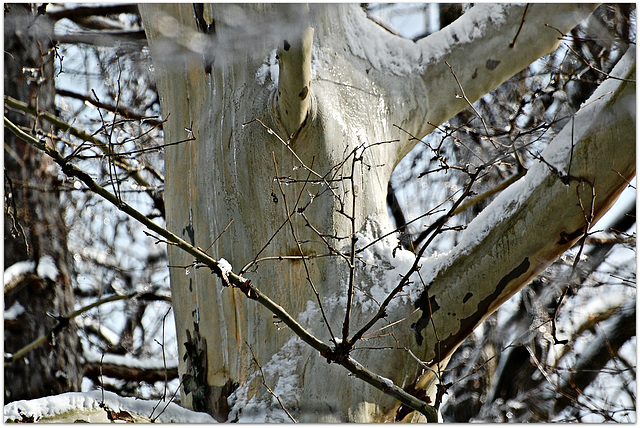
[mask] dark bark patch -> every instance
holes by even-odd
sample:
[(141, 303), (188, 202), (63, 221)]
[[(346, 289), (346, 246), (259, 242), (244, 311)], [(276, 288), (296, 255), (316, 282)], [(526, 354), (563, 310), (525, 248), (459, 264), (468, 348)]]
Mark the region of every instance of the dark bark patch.
[(583, 228), (580, 228), (575, 231), (570, 233), (563, 232), (560, 233), (560, 238), (557, 243), (558, 245), (562, 245), (567, 244), (573, 241), (583, 235)]
[(305, 86), (299, 94), (300, 99), (302, 100), (306, 99), (307, 96), (309, 91), (308, 86)]
[(192, 394), (192, 402), (193, 410), (203, 412), (207, 411), (207, 397), (209, 393), (209, 387), (207, 383), (207, 352), (206, 341), (199, 333), (198, 323), (194, 323), (193, 336), (188, 328), (186, 331), (187, 340), (184, 344), (185, 348), (185, 352), (183, 359), (186, 363), (186, 372), (182, 377), (182, 383), (185, 394)]
[[(439, 361), (443, 358), (463, 340), (470, 335), (474, 328), (479, 324), (481, 319), (487, 312), (490, 306), (502, 293), (510, 282), (526, 274), (530, 266), (530, 262), (527, 256), (523, 261), (516, 267), (502, 278), (494, 288), (493, 292), (481, 301), (478, 305), (477, 309), (468, 317), (460, 321), (460, 329), (448, 337), (440, 342), (434, 344), (434, 355), (436, 356), (433, 362)], [(424, 312), (422, 317), (425, 317)]]
[(426, 289), (415, 302), (414, 307), (422, 309), (423, 313), (417, 322), (413, 323), (411, 327), (414, 331), (416, 335), (416, 341), (418, 345), (421, 345), (424, 339), (421, 332), (427, 327), (432, 316), (440, 307), (436, 300), (435, 296), (429, 296), (428, 292)]
[(291, 46), (289, 42), (285, 39), (284, 42), (284, 50), (287, 51), (289, 50)]
[(490, 70), (494, 70), (500, 63), (500, 62), (501, 61), (497, 60), (488, 59), (486, 63), (486, 68)]
[(473, 293), (470, 293), (470, 292), (466, 294), (463, 298), (463, 303), (466, 303), (473, 295)]

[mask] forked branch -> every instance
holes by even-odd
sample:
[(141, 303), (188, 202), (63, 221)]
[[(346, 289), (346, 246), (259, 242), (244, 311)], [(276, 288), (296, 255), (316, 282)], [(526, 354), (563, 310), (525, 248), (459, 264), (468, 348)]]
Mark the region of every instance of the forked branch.
[(433, 422), (437, 421), (436, 409), (425, 402), (414, 397), (395, 385), (390, 381), (368, 370), (350, 358), (334, 358), (336, 354), (334, 349), (314, 336), (299, 323), (283, 308), (250, 283), (251, 281), (232, 272), (223, 270), (225, 266), (201, 250), (193, 246), (168, 230), (160, 226), (95, 182), (90, 175), (71, 164), (54, 148), (49, 146), (44, 142), (28, 134), (4, 117), (4, 125), (19, 138), (45, 153), (53, 159), (67, 176), (78, 178), (92, 191), (101, 196), (129, 216), (164, 238), (169, 242), (195, 257), (197, 263), (202, 263), (221, 278), (226, 278), (231, 286), (238, 288), (250, 299), (256, 301), (266, 308), (270, 313), (275, 315), (306, 343), (315, 349), (330, 362), (336, 362), (344, 367), (356, 376), (380, 390), (425, 415), (428, 421)]

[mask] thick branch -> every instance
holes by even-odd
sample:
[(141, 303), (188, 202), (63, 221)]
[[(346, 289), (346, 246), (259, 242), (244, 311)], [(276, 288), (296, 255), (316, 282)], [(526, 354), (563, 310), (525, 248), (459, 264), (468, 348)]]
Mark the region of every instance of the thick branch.
[(133, 365), (123, 365), (112, 363), (88, 362), (84, 366), (84, 376), (96, 379), (100, 376), (105, 376), (117, 379), (138, 382), (144, 382), (151, 383), (159, 381), (170, 380), (178, 378), (178, 366), (165, 368), (151, 368), (136, 367)]
[(52, 37), (60, 43), (73, 44), (86, 44), (98, 46), (107, 46), (111, 47), (123, 43), (136, 43), (142, 46), (146, 45), (146, 36), (144, 30), (128, 30), (126, 31), (87, 31), (68, 34), (56, 34)]
[[(467, 107), (466, 101), (455, 96), (461, 92), (457, 83), (444, 64), (444, 59), (453, 67), (468, 100), (473, 103), (515, 74), (526, 68), (535, 60), (554, 51), (561, 41), (557, 29), (566, 34), (588, 16), (599, 5), (595, 4), (557, 4), (479, 4), (451, 25), (417, 43), (424, 60), (420, 80), (429, 101), (420, 107), (427, 116), (427, 120), (420, 113), (412, 115), (418, 128), (413, 134), (421, 137), (434, 130), (427, 122), (440, 124)], [(510, 42), (518, 34), (513, 47)], [(522, 23), (526, 12), (526, 22)]]
[[(429, 348), (424, 358), (435, 363), (448, 357), (471, 332), (480, 323), (584, 235), (587, 224), (593, 224), (609, 209), (635, 173), (635, 84), (610, 80), (604, 82), (576, 116), (573, 137), (571, 123), (556, 137), (540, 157), (543, 161), (530, 168), (526, 176), (504, 191), (469, 225), (456, 249), (428, 266), (435, 272), (427, 297), (421, 305), (422, 314), (414, 325), (417, 342)], [(635, 79), (635, 51), (630, 49), (614, 70), (615, 75)], [(595, 192), (595, 200), (592, 199), (592, 186)]]
[[(279, 46), (277, 52), (279, 64), (278, 92), (277, 103), (277, 112), (279, 119), (286, 131), (286, 136), (294, 135), (304, 123), (309, 112), (311, 96), (311, 57), (314, 29), (308, 26), (306, 28), (294, 29), (290, 36), (285, 36)], [(308, 22), (308, 5), (295, 5), (303, 10), (299, 13), (306, 18), (301, 21)]]
[[(367, 72), (376, 83), (385, 90), (388, 106), (403, 105), (403, 108), (390, 108), (390, 123), (402, 124), (403, 128), (420, 138), (434, 130), (430, 123), (438, 125), (452, 117), (468, 106), (465, 100), (455, 95), (461, 92), (445, 61), (454, 69), (468, 100), (474, 102), (539, 58), (554, 51), (560, 43), (558, 30), (566, 34), (588, 16), (599, 5), (595, 4), (487, 4), (475, 6), (452, 24), (416, 43), (392, 35), (379, 28), (373, 22), (365, 23), (364, 12), (344, 14), (341, 18), (347, 28), (346, 37), (353, 53), (369, 62)], [(404, 137), (396, 159), (396, 164), (416, 143)], [(367, 36), (369, 32), (375, 32), (375, 37)]]

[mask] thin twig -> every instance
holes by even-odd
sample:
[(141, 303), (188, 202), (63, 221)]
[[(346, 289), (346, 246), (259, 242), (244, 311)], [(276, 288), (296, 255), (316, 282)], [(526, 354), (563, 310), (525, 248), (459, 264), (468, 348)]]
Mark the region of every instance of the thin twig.
[(358, 160), (362, 160), (363, 153), (359, 156), (357, 156), (356, 151), (362, 148), (364, 151), (363, 144), (353, 149), (353, 157), (351, 167), (350, 182), (351, 180), (352, 205), (352, 209), (350, 221), (351, 225), (351, 251), (349, 263), (349, 273), (346, 308), (342, 331), (342, 341), (343, 343), (348, 341), (350, 322), (350, 318), (354, 291), (355, 271), (355, 254), (357, 238), (356, 235), (356, 200), (355, 173), (356, 163)]
[[(301, 215), (305, 221), (307, 226), (320, 238), (330, 251), (331, 252), (325, 256), (337, 255), (341, 257), (348, 263), (350, 263), (350, 256), (337, 249), (327, 240), (326, 236), (319, 231), (316, 227), (312, 225), (304, 212), (301, 213)], [(323, 256), (321, 255), (316, 255), (316, 257)], [(305, 257), (310, 258), (309, 255)]]
[(580, 183), (576, 188), (579, 204), (584, 216), (585, 223), (584, 231), (579, 240), (580, 244), (578, 251), (574, 259), (567, 284), (564, 288), (552, 314), (552, 334), (555, 344), (565, 344), (569, 342), (568, 340), (558, 340), (556, 333), (556, 323), (557, 315), (564, 298), (571, 287), (572, 283), (577, 271), (577, 266), (580, 260), (594, 217), (595, 201), (596, 198), (595, 187), (587, 182), (590, 185), (592, 194), (590, 208), (587, 212), (584, 207), (580, 193)]
[(518, 37), (525, 22), (526, 15), (530, 4), (526, 4), (520, 24), (518, 28), (517, 32), (512, 41), (509, 45), (509, 48), (513, 48)]
[[(119, 154), (113, 153), (107, 145), (97, 137), (75, 127), (48, 112), (40, 112), (21, 101), (6, 95), (4, 99), (5, 106), (31, 115), (45, 120), (56, 127), (63, 132), (67, 132), (84, 141), (65, 159), (69, 161), (73, 159), (83, 146), (84, 142), (91, 143), (97, 147), (119, 167), (128, 171), (132, 171), (130, 177), (134, 179), (141, 187), (147, 189), (146, 191), (153, 200), (156, 207), (161, 213), (164, 218), (165, 214), (164, 203), (161, 196), (157, 195), (152, 189), (156, 186), (153, 186), (143, 177), (138, 168), (133, 167), (126, 158)], [(166, 144), (169, 145), (195, 140), (192, 138), (178, 142)]]
[(57, 88), (56, 93), (61, 96), (78, 99), (91, 104), (95, 107), (100, 107), (112, 112), (116, 112), (128, 119), (140, 120), (155, 126), (161, 125), (163, 121), (157, 120), (157, 117), (148, 117), (141, 114), (129, 111), (126, 107), (118, 106), (118, 107), (105, 103), (101, 102), (83, 94), (78, 93), (71, 91)]
[[(250, 299), (257, 302), (274, 314), (285, 324), (301, 339), (317, 351), (330, 362), (336, 362), (359, 378), (406, 405), (424, 414), (430, 422), (437, 422), (437, 414), (435, 408), (420, 400), (378, 375), (366, 369), (351, 358), (336, 354), (335, 350), (328, 345), (311, 334), (281, 307), (251, 283), (251, 281), (232, 272), (226, 272), (226, 277), (231, 285), (237, 288)], [(222, 271), (219, 262), (168, 230), (158, 225), (126, 203), (119, 204), (116, 197), (94, 181), (88, 174), (70, 163), (54, 148), (48, 146), (42, 141), (26, 133), (5, 117), (4, 121), (5, 127), (19, 138), (45, 153), (53, 159), (67, 176), (78, 178), (94, 192), (114, 205), (126, 214), (196, 258), (198, 262), (205, 264), (212, 272), (222, 276)]]
[(156, 407), (153, 408), (150, 416), (149, 418), (153, 423), (162, 414), (175, 399), (182, 386), (183, 382), (182, 378), (172, 396), (167, 402), (157, 416), (151, 417), (155, 411)]
[(256, 357), (253, 349), (249, 343), (245, 341), (252, 355), (252, 358), (259, 370), (262, 378), (262, 384), (268, 391), (278, 402), (280, 406), (283, 410), (286, 413), (293, 423), (297, 423), (296, 419), (295, 419), (287, 409), (282, 401), (278, 395), (271, 389), (267, 383), (265, 375), (263, 370)]
[(447, 214), (439, 219), (433, 233), (417, 253), (414, 262), (411, 267), (403, 277), (395, 288), (387, 296), (376, 314), (349, 340), (349, 344), (351, 345), (358, 341), (378, 320), (385, 316), (387, 307), (391, 301), (409, 282), (410, 276), (419, 269), (420, 261), (423, 254), (432, 241), (446, 222), (446, 220), (452, 216), (454, 211), (471, 192), (471, 188), (483, 168), (477, 168), (475, 172), (471, 174), (470, 179), (465, 188), (464, 192), (458, 200), (453, 205)]
[(455, 210), (453, 214), (456, 215), (460, 213), (482, 201), (487, 199), (497, 193), (505, 189), (526, 175), (527, 170), (521, 169), (518, 173), (496, 186), (489, 190), (477, 196), (470, 199), (466, 202), (462, 204)]
[(204, 251), (205, 253), (208, 252), (219, 239), (227, 230), (229, 228), (233, 221), (233, 219), (232, 218), (222, 232), (217, 236), (209, 247), (205, 250)]
[[(118, 205), (122, 203), (121, 196), (119, 192), (120, 187), (119, 185), (120, 181), (115, 179), (117, 176), (116, 166), (111, 157), (107, 158), (108, 171), (111, 185), (113, 190), (113, 193), (116, 197), (118, 201)], [(109, 153), (116, 153), (112, 141), (112, 136), (115, 126), (116, 115), (114, 115), (114, 121), (110, 131), (109, 131), (101, 110), (98, 107), (97, 111), (102, 124), (101, 129), (106, 139)], [(99, 101), (98, 97), (93, 88), (91, 91), (96, 99)]]
[(581, 61), (585, 63), (586, 66), (595, 71), (603, 75), (607, 78), (632, 83), (636, 83), (636, 80), (617, 77), (610, 74), (594, 66), (580, 54), (574, 50), (574, 48), (568, 44), (564, 45), (575, 54)]
[[(306, 278), (311, 287), (311, 288), (315, 295), (317, 301), (325, 324), (333, 341), (335, 342), (335, 337), (332, 331), (331, 324), (330, 324), (325, 312), (320, 295), (311, 278), (311, 277), (306, 259), (303, 256), (302, 260), (306, 275)], [(286, 195), (279, 179), (277, 182), (284, 202), (288, 224), (290, 225), (291, 233), (296, 243), (300, 255), (304, 255), (304, 253), (300, 241), (297, 236), (291, 217), (291, 211), (290, 211)], [(278, 171), (277, 162), (275, 157), (275, 153), (272, 152), (273, 159), (276, 176), (278, 176)], [(312, 170), (308, 169), (310, 175), (311, 171)]]
[(480, 120), (485, 130), (486, 136), (489, 140), (493, 142), (490, 136), (489, 130), (484, 117), (480, 114), (466, 95), (463, 87), (451, 65), (445, 60), (445, 64), (449, 69), (454, 78), (459, 88), (461, 93), (456, 95), (456, 97), (464, 99), (464, 100), (475, 113)]

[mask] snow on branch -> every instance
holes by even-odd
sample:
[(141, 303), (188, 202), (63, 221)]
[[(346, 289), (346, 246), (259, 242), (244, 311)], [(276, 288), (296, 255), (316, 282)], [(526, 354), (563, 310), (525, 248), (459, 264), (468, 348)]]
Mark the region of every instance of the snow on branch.
[(24, 261), (18, 262), (6, 268), (3, 275), (4, 281), (4, 294), (7, 295), (15, 292), (15, 288), (22, 282), (24, 277), (26, 276), (35, 274), (38, 278), (46, 280), (55, 281), (59, 273), (55, 262), (51, 256), (46, 255), (38, 261), (37, 266), (35, 261)]
[(429, 361), (441, 361), (449, 356), (473, 329), (570, 247), (587, 236), (588, 230), (610, 207), (635, 174), (635, 143), (635, 49), (630, 48), (611, 74), (624, 80), (609, 79), (600, 86), (577, 114), (538, 157), (539, 161), (533, 165), (524, 177), (505, 190), (469, 224), (457, 246), (448, 253), (427, 260), (423, 265), (422, 274), (431, 280), (431, 286), (419, 300), (437, 303), (438, 308), (456, 308), (456, 314), (442, 310), (431, 311), (426, 306), (414, 327), (418, 341), (432, 348), (428, 354)]
[[(399, 124), (411, 134), (421, 138), (433, 131), (434, 127), (451, 118), (490, 91), (541, 57), (554, 51), (562, 39), (561, 34), (567, 33), (582, 21), (596, 8), (597, 4), (478, 4), (450, 25), (415, 43), (392, 34), (382, 29), (355, 8), (340, 16), (345, 30), (344, 37), (352, 55), (363, 60), (366, 74), (380, 87), (384, 89), (387, 104), (391, 106), (402, 104), (403, 108), (393, 108), (389, 111), (391, 123)], [(403, 143), (406, 147), (398, 151), (398, 162), (416, 142), (405, 138)], [(452, 76), (445, 62), (455, 71), (458, 81)], [(460, 86), (465, 90), (465, 100), (460, 95)]]
[[(566, 34), (588, 16), (597, 5), (562, 4), (478, 4), (452, 24), (417, 43), (421, 56), (417, 73), (429, 97), (429, 102), (425, 103), (429, 123), (440, 124), (467, 107), (466, 100), (461, 99), (459, 86), (463, 86), (467, 100), (473, 103), (509, 78), (527, 67), (535, 60), (554, 51), (560, 43), (559, 31)], [(422, 137), (434, 129), (423, 120), (421, 132), (413, 133)], [(448, 62), (456, 72), (458, 83), (450, 74), (444, 60)], [(413, 116), (422, 119), (421, 115)]]

